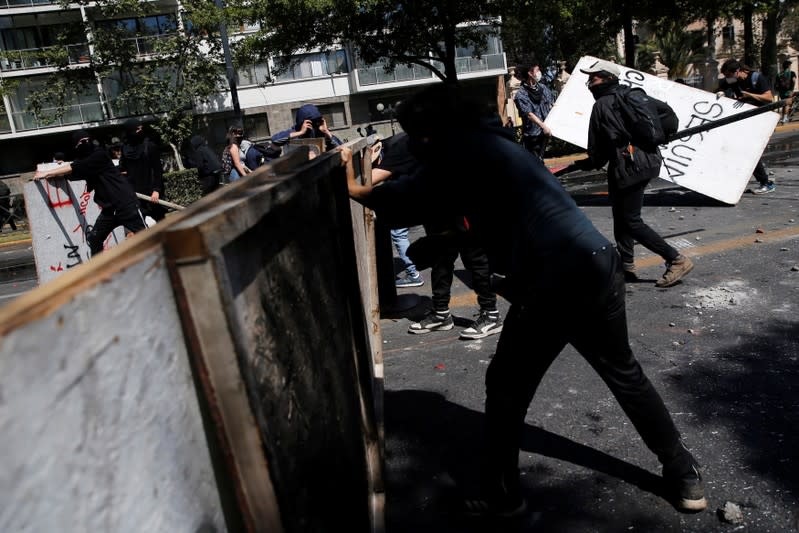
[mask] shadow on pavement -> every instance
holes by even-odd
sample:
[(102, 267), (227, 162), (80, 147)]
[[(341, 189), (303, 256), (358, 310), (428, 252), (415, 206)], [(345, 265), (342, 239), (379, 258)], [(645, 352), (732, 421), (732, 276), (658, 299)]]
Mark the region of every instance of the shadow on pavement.
[(743, 335), (730, 333), (729, 338), (738, 337), (739, 341), (716, 349), (695, 361), (687, 372), (670, 376), (683, 391), (683, 397), (693, 399), (692, 409), (699, 419), (691, 425), (729, 428), (743, 449), (736, 450), (744, 464), (737, 464), (736, 456), (728, 458), (709, 452), (715, 447), (713, 442), (694, 442), (706, 449), (705, 468), (710, 472), (731, 470), (739, 472), (739, 482), (744, 486), (750, 478), (770, 479), (785, 490), (786, 505), (797, 513), (796, 503), (799, 492), (799, 460), (796, 453), (799, 448), (799, 328), (799, 322), (786, 320), (773, 320), (761, 329), (755, 326), (756, 334)]
[[(644, 206), (661, 207), (669, 206), (680, 207), (734, 207), (730, 205), (693, 191), (677, 186), (665, 188), (648, 189), (644, 197)], [(574, 193), (570, 195), (579, 206), (610, 206), (607, 191), (598, 191), (591, 193)]]
[[(597, 484), (602, 484), (601, 476), (567, 477), (537, 466), (524, 472), (523, 483), (531, 511), (520, 521), (492, 521), (465, 517), (457, 511), (456, 503), (465, 495), (476, 495), (478, 486), (482, 439), (483, 414), (448, 401), (439, 393), (417, 390), (402, 390), (385, 392), (385, 422), (387, 461), (387, 532), (402, 532), (542, 531), (613, 531), (618, 524), (608, 523), (615, 515), (596, 506)], [(661, 478), (641, 468), (602, 452), (539, 428), (527, 425), (524, 432), (522, 450), (575, 464), (618, 479), (657, 496), (662, 496)], [(632, 505), (623, 511), (622, 523), (636, 523), (636, 530), (659, 531), (657, 513), (647, 512), (647, 506)]]

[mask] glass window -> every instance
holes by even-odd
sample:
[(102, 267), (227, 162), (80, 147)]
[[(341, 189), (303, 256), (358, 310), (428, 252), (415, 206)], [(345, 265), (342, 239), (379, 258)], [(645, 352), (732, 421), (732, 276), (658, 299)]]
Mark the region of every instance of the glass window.
[(260, 141), (268, 139), (271, 136), (268, 122), (267, 113), (262, 113), (260, 114), (246, 115), (243, 120), (243, 125), (246, 137), (251, 140), (256, 141)]
[(15, 28), (2, 30), (2, 37), (5, 50), (22, 50), (40, 47), (39, 42), (38, 34), (35, 27), (29, 27), (27, 28)]
[(307, 54), (299, 56), (294, 56), (289, 59), (285, 57), (276, 57), (275, 60), (276, 65), (280, 66), (291, 60), (297, 61), (294, 65), (287, 70), (276, 77), (277, 81), (288, 81), (322, 76), (347, 72), (346, 52), (343, 50), (337, 50), (324, 53)]

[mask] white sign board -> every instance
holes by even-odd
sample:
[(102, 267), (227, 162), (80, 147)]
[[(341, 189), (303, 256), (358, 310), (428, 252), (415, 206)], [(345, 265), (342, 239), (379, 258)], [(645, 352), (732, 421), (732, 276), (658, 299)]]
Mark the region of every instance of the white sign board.
[[(93, 200), (94, 193), (88, 191), (86, 181), (69, 181), (63, 178), (37, 180), (25, 184), (23, 191), (32, 240), (32, 245), (39, 283), (44, 283), (55, 278), (67, 270), (87, 261), (91, 256), (86, 237), (100, 212), (100, 208)], [(124, 240), (125, 236), (123, 227), (119, 227), (106, 239), (104, 247), (108, 248)]]
[[(766, 113), (708, 131), (677, 140), (661, 148), (663, 160), (660, 177), (684, 187), (729, 204), (736, 204), (744, 191), (779, 119), (778, 113)], [(621, 71), (620, 83), (644, 89), (648, 95), (666, 102), (672, 107), (679, 119), (679, 129), (683, 130), (754, 108), (749, 103), (735, 109), (736, 101), (725, 97), (717, 98), (715, 94), (660, 78), (619, 65)], [(554, 136), (581, 147), (587, 148), (588, 129), (594, 98), (586, 86), (588, 76), (579, 71), (596, 61), (595, 57), (583, 56), (560, 94), (545, 122), (551, 129)]]

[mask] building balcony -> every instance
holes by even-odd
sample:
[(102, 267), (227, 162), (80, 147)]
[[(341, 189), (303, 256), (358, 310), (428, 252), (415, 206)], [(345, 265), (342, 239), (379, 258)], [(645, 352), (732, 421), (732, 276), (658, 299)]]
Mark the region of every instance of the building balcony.
[[(11, 71), (43, 68), (55, 66), (59, 61), (56, 60), (62, 47), (58, 46), (52, 46), (48, 47), (16, 50), (7, 50), (0, 52), (0, 71), (6, 72)], [(87, 63), (90, 61), (89, 52), (89, 47), (87, 43), (82, 43), (65, 46), (68, 64), (73, 65)]]
[(124, 39), (125, 42), (130, 44), (135, 47), (135, 53), (137, 57), (144, 58), (155, 55), (159, 53), (158, 41), (172, 37), (172, 34), (161, 34), (157, 35), (132, 37)]
[(58, 3), (57, 1), (47, 0), (0, 0), (0, 9), (18, 8), (31, 7), (52, 4), (54, 5)]
[[(355, 70), (357, 88), (361, 90), (372, 90), (389, 85), (395, 87), (399, 84), (413, 82), (423, 83), (435, 79), (431, 70), (418, 65), (408, 66), (399, 64), (393, 72), (386, 72), (380, 63), (360, 67)], [(456, 70), (459, 76), (474, 77), (484, 73), (493, 75), (495, 72), (506, 73), (506, 66), (504, 53), (496, 53), (494, 54), (486, 54), (479, 58), (469, 57), (460, 57), (455, 60)], [(431, 63), (443, 73), (444, 65), (436, 60)]]
[(41, 115), (28, 111), (12, 112), (11, 116), (17, 131), (35, 130), (77, 124), (83, 124), (103, 121), (104, 119), (101, 102), (89, 102), (87, 103), (77, 104), (66, 106), (65, 110), (62, 117), (57, 119), (54, 116), (56, 112), (56, 108), (44, 109)]

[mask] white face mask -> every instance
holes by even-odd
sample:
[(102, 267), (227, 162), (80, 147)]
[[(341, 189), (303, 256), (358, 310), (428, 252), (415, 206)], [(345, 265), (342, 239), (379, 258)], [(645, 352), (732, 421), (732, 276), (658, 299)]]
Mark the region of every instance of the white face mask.
[(725, 77), (725, 79), (726, 83), (730, 84), (735, 83), (739, 80), (738, 79), (737, 77)]
[(539, 71), (534, 74), (534, 78), (536, 82), (539, 82), (542, 78), (542, 73)]

